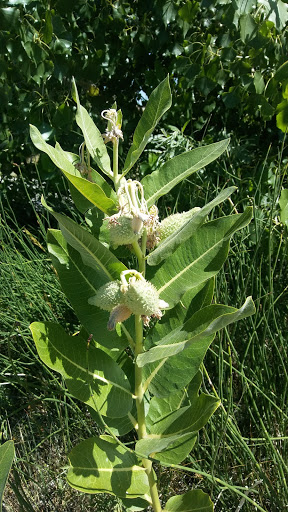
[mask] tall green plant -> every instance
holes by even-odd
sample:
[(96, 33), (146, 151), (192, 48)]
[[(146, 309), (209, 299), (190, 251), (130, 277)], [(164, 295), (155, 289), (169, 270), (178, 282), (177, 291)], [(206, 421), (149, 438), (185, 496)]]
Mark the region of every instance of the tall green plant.
[[(73, 154), (64, 151), (58, 143), (54, 148), (47, 144), (35, 127), (31, 126), (31, 137), (36, 147), (47, 153), (69, 181), (75, 204), (84, 215), (90, 230), (50, 208), (43, 199), (43, 204), (59, 222), (60, 229), (48, 229), (48, 248), (64, 291), (74, 308), (82, 327), (76, 335), (71, 336), (58, 324), (50, 322), (33, 322), (31, 328), (40, 358), (51, 368), (62, 375), (71, 394), (86, 404), (104, 434), (83, 441), (72, 449), (67, 479), (72, 487), (86, 493), (109, 493), (118, 496), (128, 510), (142, 510), (151, 505), (155, 512), (213, 511), (213, 505), (208, 495), (198, 489), (170, 498), (165, 505), (160, 502), (154, 464), (180, 464), (193, 448), (199, 432), (219, 405), (219, 399), (200, 392), (202, 360), (217, 331), (254, 313), (254, 303), (249, 297), (240, 308), (212, 303), (214, 278), (227, 258), (230, 240), (234, 233), (248, 224), (252, 214), (250, 207), (242, 213), (209, 220), (211, 210), (231, 195), (236, 187), (225, 188), (210, 204), (160, 220), (155, 202), (183, 180), (218, 157), (227, 148), (228, 139), (178, 155), (140, 182), (125, 177), (143, 151), (153, 130), (162, 116), (172, 104), (168, 76), (152, 93), (134, 134), (133, 141), (122, 170), (118, 169), (118, 145), (123, 136), (121, 129), (122, 113), (115, 106), (101, 113), (108, 124), (103, 137), (81, 104), (74, 83), (74, 98), (77, 103), (76, 120), (83, 133), (87, 153), (82, 150), (80, 162)], [(130, 249), (132, 264), (128, 267), (116, 257), (115, 249), (123, 244)], [(119, 438), (133, 430), (137, 438), (133, 447)], [(111, 163), (107, 148), (108, 143), (112, 143), (113, 155)], [(90, 156), (95, 163), (101, 174), (90, 166)]]

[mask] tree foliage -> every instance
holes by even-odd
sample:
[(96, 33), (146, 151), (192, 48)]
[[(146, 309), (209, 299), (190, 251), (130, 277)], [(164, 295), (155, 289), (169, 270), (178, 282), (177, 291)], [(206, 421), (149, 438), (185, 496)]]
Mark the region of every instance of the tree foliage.
[[(264, 0), (252, 1), (168, 0), (140, 2), (65, 0), (54, 0), (50, 3), (37, 0), (5, 0), (0, 9), (1, 32), (0, 83), (0, 98), (2, 109), (2, 121), (0, 136), (2, 176), (11, 174), (11, 163), (25, 164), (25, 175), (34, 156), (28, 133), (28, 121), (36, 125), (47, 141), (60, 139), (64, 148), (73, 146), (76, 153), (81, 140), (73, 118), (71, 91), (71, 80), (74, 75), (85, 108), (99, 121), (100, 111), (121, 97), (121, 105), (125, 115), (124, 129), (128, 139), (135, 128), (138, 110), (142, 108), (151, 92), (169, 71), (174, 102), (173, 113), (167, 114), (166, 120), (200, 141), (206, 137), (208, 142), (215, 141), (220, 132), (234, 133), (237, 138), (248, 135), (273, 139), (278, 138), (277, 127), (284, 132), (287, 127), (287, 87), (288, 75), (286, 26), (288, 18), (288, 4), (281, 1)], [(55, 168), (46, 157), (41, 157), (39, 167), (41, 179), (48, 180)]]

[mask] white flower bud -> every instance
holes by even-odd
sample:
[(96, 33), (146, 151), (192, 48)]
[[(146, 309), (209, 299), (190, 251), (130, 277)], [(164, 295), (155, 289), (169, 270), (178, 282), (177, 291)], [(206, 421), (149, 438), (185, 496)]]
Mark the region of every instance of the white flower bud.
[(153, 284), (143, 279), (139, 280), (137, 279), (130, 282), (127, 290), (124, 294), (124, 304), (131, 310), (133, 314), (139, 315), (150, 316), (159, 312), (160, 306), (159, 301), (160, 303), (159, 295), (157, 290)]
[(160, 241), (162, 241), (173, 233), (189, 220), (196, 212), (200, 210), (198, 206), (186, 212), (173, 214), (162, 220), (159, 225), (158, 232), (159, 230)]
[(100, 287), (97, 291), (96, 295), (88, 299), (88, 303), (96, 306), (102, 309), (111, 312), (122, 300), (122, 294), (120, 290), (120, 281), (112, 281)]

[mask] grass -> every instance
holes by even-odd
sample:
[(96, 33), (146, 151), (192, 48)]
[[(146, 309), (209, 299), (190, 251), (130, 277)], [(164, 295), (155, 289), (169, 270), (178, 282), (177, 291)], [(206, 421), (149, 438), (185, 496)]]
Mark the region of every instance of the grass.
[[(220, 164), (177, 187), (176, 194), (159, 203), (164, 214), (202, 204), (216, 195), (227, 182), (239, 186), (232, 203), (227, 202), (223, 207), (226, 213), (242, 209), (249, 201), (254, 207), (254, 220), (250, 226), (234, 237), (229, 257), (216, 282), (215, 301), (239, 307), (247, 295), (253, 295), (257, 310), (255, 315), (220, 333), (215, 339), (206, 357), (203, 372), (203, 390), (220, 397), (222, 404), (200, 435), (197, 446), (181, 466), (159, 467), (158, 474), (163, 502), (171, 495), (197, 487), (209, 493), (215, 504), (215, 512), (284, 511), (288, 504), (287, 464), (288, 440), (287, 385), (287, 291), (287, 233), (278, 220), (278, 199), (285, 175), (282, 154), (272, 160), (268, 153), (265, 161), (244, 176), (233, 170), (234, 163), (227, 156)], [(83, 495), (69, 488), (65, 480), (67, 453), (78, 441), (99, 432), (85, 408), (70, 396), (60, 378), (38, 360), (28, 327), (32, 320), (54, 320), (70, 331), (78, 329), (78, 322), (60, 287), (46, 251), (45, 232), (48, 219), (35, 212), (39, 225), (38, 233), (18, 223), (7, 203), (2, 209), (1, 233), (0, 350), (1, 383), (0, 390), (2, 440), (14, 438), (17, 457), (10, 477), (4, 501), (7, 512), (94, 511), (122, 511), (117, 499), (107, 495)], [(163, 158), (165, 148), (190, 148), (186, 138), (173, 134), (174, 140), (157, 140)]]

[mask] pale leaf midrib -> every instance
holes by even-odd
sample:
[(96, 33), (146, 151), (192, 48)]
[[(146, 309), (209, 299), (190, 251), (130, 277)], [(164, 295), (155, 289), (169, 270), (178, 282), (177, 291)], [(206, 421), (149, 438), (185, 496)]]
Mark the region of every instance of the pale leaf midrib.
[(112, 468), (102, 468), (96, 467), (74, 466), (73, 464), (73, 470), (78, 470), (94, 472), (98, 473), (99, 472), (106, 472), (110, 473), (117, 472), (141, 472), (146, 471), (146, 469), (139, 466), (131, 466), (120, 468), (110, 467)]
[(187, 266), (181, 271), (178, 273), (161, 287), (162, 288), (158, 289), (158, 293), (160, 294), (180, 277), (187, 272), (204, 257), (211, 251), (213, 250), (219, 245), (226, 241), (228, 237), (225, 236), (220, 240), (209, 248), (208, 250), (201, 254), (198, 258), (194, 260)]
[[(64, 224), (60, 221), (59, 220), (60, 225), (62, 223), (63, 226), (68, 232), (72, 237), (75, 240), (81, 245), (81, 247), (85, 249), (93, 259), (97, 262), (104, 272), (109, 278), (110, 280), (114, 280), (112, 276), (100, 259), (96, 257), (95, 253), (90, 250), (88, 246), (84, 244), (84, 243), (76, 234), (72, 233), (70, 229), (67, 229)], [(109, 259), (107, 263), (108, 265), (110, 260)]]
[(106, 381), (107, 384), (115, 387), (119, 389), (127, 394), (132, 397), (132, 392), (118, 384), (113, 382), (109, 380), (104, 377), (99, 376), (93, 372), (92, 372), (88, 369), (84, 368), (73, 361), (56, 347), (55, 346), (54, 344), (50, 339), (49, 342), (52, 346), (55, 351), (63, 358), (74, 367), (81, 371), (82, 372), (86, 373), (92, 377), (92, 379), (98, 380), (102, 381), (100, 382)]

